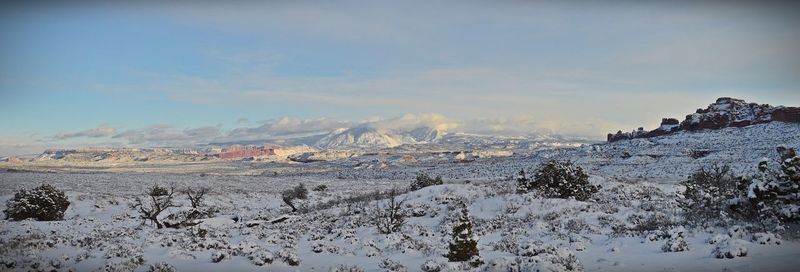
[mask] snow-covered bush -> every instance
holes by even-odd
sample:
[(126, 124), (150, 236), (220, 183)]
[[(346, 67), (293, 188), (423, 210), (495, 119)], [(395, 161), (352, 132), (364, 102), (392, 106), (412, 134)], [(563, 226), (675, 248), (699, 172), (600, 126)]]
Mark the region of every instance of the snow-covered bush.
[(689, 247), (687, 242), (684, 237), (686, 230), (681, 226), (668, 231), (669, 237), (666, 242), (662, 247), (663, 252), (677, 252), (688, 251)]
[(524, 177), (518, 180), (518, 185), (517, 192), (522, 193), (526, 193), (532, 191), (537, 191), (543, 196), (549, 198), (574, 198), (581, 201), (585, 201), (598, 191), (598, 187), (588, 182), (588, 176), (581, 167), (575, 166), (569, 161), (556, 161), (552, 160), (541, 164), (532, 181)]
[(474, 267), (480, 266), (483, 262), (480, 258), (477, 246), (477, 240), (474, 236), (471, 222), (468, 210), (465, 205), (461, 208), (461, 213), (457, 225), (453, 227), (452, 234), (452, 240), (449, 245), (449, 251), (447, 255), (448, 260), (452, 262), (468, 262)]
[(323, 192), (327, 191), (327, 185), (323, 184), (321, 184), (317, 186), (312, 189), (314, 191), (319, 192)]
[(707, 240), (708, 243), (714, 245), (719, 244), (719, 243), (728, 239), (730, 239), (730, 237), (729, 235), (721, 234), (717, 234)]
[(729, 238), (718, 242), (712, 252), (712, 255), (719, 259), (725, 258), (729, 258), (742, 257), (747, 256), (747, 248), (744, 246), (746, 242), (740, 239), (733, 238)]
[(443, 264), (430, 259), (428, 260), (427, 260), (421, 265), (420, 270), (426, 272), (438, 272), (442, 271), (443, 268)]
[(415, 180), (411, 183), (409, 187), (411, 191), (413, 191), (421, 189), (425, 187), (436, 185), (440, 185), (444, 183), (440, 175), (435, 178), (432, 178), (426, 174), (425, 173), (421, 173), (416, 176)]
[(263, 266), (269, 264), (273, 262), (275, 258), (271, 251), (264, 250), (260, 250), (249, 254), (248, 258), (254, 265), (259, 266)]
[(670, 215), (659, 211), (654, 212), (637, 212), (630, 214), (626, 220), (628, 224), (617, 227), (623, 227), (623, 229), (619, 229), (623, 234), (626, 232), (636, 234), (638, 234), (656, 231), (664, 231), (676, 225), (676, 223)]
[(13, 198), (8, 200), (6, 204), (7, 207), (5, 211), (6, 217), (11, 220), (21, 220), (31, 218), (40, 221), (47, 221), (62, 220), (65, 212), (70, 204), (67, 197), (63, 191), (59, 190), (48, 184), (43, 184), (31, 190), (27, 190), (23, 189), (16, 193)]
[(286, 190), (281, 193), (281, 197), (282, 201), (292, 209), (292, 212), (295, 212), (299, 209), (294, 205), (293, 201), (296, 199), (307, 199), (308, 195), (308, 191), (302, 183), (301, 183), (291, 189)]
[(287, 247), (278, 252), (278, 256), (282, 261), (291, 266), (296, 266), (300, 265), (301, 260), (299, 256), (297, 255), (296, 250), (297, 249), (289, 248)]
[(408, 270), (405, 266), (398, 262), (385, 258), (379, 263), (379, 268), (381, 268), (385, 271), (390, 272), (404, 272)]
[(147, 271), (150, 272), (177, 272), (177, 269), (173, 266), (165, 262), (161, 262), (154, 264), (150, 265)]
[(748, 231), (746, 227), (739, 225), (735, 225), (728, 228), (728, 236), (737, 239), (745, 239), (749, 237), (750, 236), (750, 232)]
[(750, 177), (743, 178), (738, 187), (739, 194), (738, 198), (731, 201), (731, 210), (738, 218), (758, 224), (765, 230), (783, 230), (786, 223), (800, 223), (800, 158), (794, 149), (781, 146), (776, 149), (780, 156), (780, 170), (770, 169), (769, 160), (765, 159), (758, 164), (758, 173)]
[(324, 252), (336, 254), (339, 250), (337, 246), (334, 244), (327, 241), (314, 241), (311, 245), (311, 251), (315, 253), (322, 253)]
[(752, 236), (752, 242), (764, 245), (772, 244), (776, 245), (780, 245), (782, 242), (779, 235), (772, 233), (754, 233)]
[(584, 271), (583, 267), (576, 255), (569, 250), (546, 245), (540, 241), (528, 241), (519, 244), (515, 257), (500, 257), (489, 260), (483, 271), (512, 271), (516, 272), (529, 271)]
[(697, 224), (719, 219), (724, 218), (726, 214), (728, 201), (736, 196), (737, 184), (729, 166), (725, 165), (722, 166), (714, 165), (709, 168), (704, 167), (691, 174), (686, 181), (682, 182), (686, 189), (683, 193), (683, 198), (679, 199), (680, 206), (685, 212), (685, 218), (691, 224)]
[(211, 262), (214, 263), (218, 263), (227, 258), (227, 254), (225, 252), (221, 251), (213, 251), (211, 255)]
[(362, 268), (356, 265), (349, 265), (341, 264), (335, 267), (331, 267), (328, 272), (362, 272), (366, 271)]

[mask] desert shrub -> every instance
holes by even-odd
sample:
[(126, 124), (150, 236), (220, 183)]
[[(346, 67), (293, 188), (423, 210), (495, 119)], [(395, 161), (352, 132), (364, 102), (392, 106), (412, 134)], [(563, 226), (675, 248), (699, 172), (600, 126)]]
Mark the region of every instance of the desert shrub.
[(207, 187), (203, 187), (196, 189), (190, 187), (183, 191), (186, 195), (188, 200), (190, 201), (191, 209), (182, 210), (177, 212), (168, 214), (161, 222), (164, 226), (171, 228), (180, 228), (193, 226), (201, 223), (200, 219), (213, 217), (216, 212), (216, 209), (207, 207), (203, 204), (203, 201), (210, 190)]
[(712, 251), (712, 255), (719, 259), (727, 258), (729, 259), (739, 257), (743, 257), (747, 256), (748, 251), (745, 245), (745, 241), (735, 238), (727, 237), (715, 243), (715, 247)]
[(175, 207), (173, 201), (174, 191), (175, 193), (174, 187), (167, 188), (154, 185), (145, 192), (143, 197), (137, 197), (133, 206), (136, 209), (140, 212), (140, 218), (143, 222), (150, 221), (160, 229), (165, 225), (161, 223), (158, 218), (163, 211), (171, 207)]
[(226, 258), (228, 258), (227, 254), (223, 251), (213, 251), (211, 255), (211, 262), (214, 263), (218, 263), (222, 261)]
[(372, 216), (374, 222), (380, 233), (387, 234), (399, 231), (406, 222), (406, 212), (403, 208), (404, 200), (397, 200), (397, 191), (393, 189), (389, 191), (388, 200), (386, 204), (382, 205), (381, 201), (376, 201), (376, 206)]
[(414, 181), (413, 180), (410, 186), (410, 190), (413, 191), (421, 189), (425, 187), (436, 185), (440, 185), (444, 183), (440, 175), (435, 178), (432, 178), (426, 174), (422, 173), (421, 173), (416, 176), (416, 177)]
[(731, 210), (735, 217), (760, 225), (763, 230), (784, 230), (784, 224), (796, 224), (800, 219), (800, 159), (795, 150), (781, 146), (776, 149), (780, 157), (780, 167), (776, 169), (771, 168), (768, 160), (764, 159), (758, 164), (758, 171), (755, 175), (742, 178), (737, 188), (738, 197), (731, 201)]
[(205, 197), (210, 191), (207, 187), (201, 187), (197, 189), (192, 188), (188, 188), (184, 191), (187, 196), (193, 209), (197, 210), (201, 208), (203, 201)]
[(707, 222), (725, 217), (727, 210), (727, 205), (728, 201), (736, 196), (737, 190), (737, 180), (733, 175), (729, 166), (714, 165), (709, 168), (704, 167), (691, 174), (686, 181), (682, 183), (686, 188), (683, 194), (684, 197), (679, 199), (680, 206), (685, 212), (686, 221), (693, 224)]
[(63, 220), (64, 214), (70, 204), (67, 197), (63, 191), (59, 190), (48, 184), (43, 184), (31, 190), (27, 190), (23, 189), (16, 193), (13, 198), (8, 200), (6, 204), (7, 207), (5, 211), (6, 217), (11, 220), (21, 220), (31, 218), (40, 221), (46, 221)]
[(583, 271), (585, 270), (575, 254), (569, 250), (562, 248), (557, 248), (551, 245), (547, 245), (540, 241), (525, 241), (519, 243), (513, 257), (497, 257), (489, 261), (484, 270), (485, 271), (512, 271), (516, 272), (527, 271)]
[(385, 258), (378, 264), (379, 268), (381, 268), (385, 271), (390, 272), (403, 272), (407, 271), (407, 268), (401, 263), (392, 260), (387, 258)]
[(164, 262), (161, 262), (150, 265), (147, 271), (150, 272), (177, 272), (177, 269), (173, 266), (168, 263)]
[(420, 270), (424, 272), (438, 272), (442, 271), (443, 264), (442, 266), (442, 264), (430, 259), (428, 260), (427, 260), (421, 265)]
[(518, 184), (517, 193), (525, 193), (535, 191), (539, 192), (542, 196), (550, 198), (574, 198), (578, 200), (585, 201), (598, 191), (598, 187), (588, 182), (588, 176), (581, 167), (575, 166), (569, 161), (555, 161), (551, 160), (540, 165), (532, 181), (525, 178), (518, 179)]
[(291, 189), (286, 190), (281, 193), (281, 198), (283, 202), (289, 206), (292, 210), (292, 212), (296, 212), (298, 210), (293, 202), (296, 199), (307, 199), (308, 195), (308, 191), (302, 183), (301, 183)]
[(272, 252), (271, 252), (267, 250), (258, 250), (260, 251), (253, 252), (248, 255), (248, 258), (251, 262), (252, 263), (257, 266), (264, 266), (272, 263), (275, 259), (275, 257)]
[(625, 227), (624, 231), (630, 233), (639, 234), (656, 231), (662, 231), (677, 224), (670, 215), (662, 212), (637, 212), (629, 215), (625, 220), (630, 224)]
[(351, 265), (341, 264), (335, 267), (332, 267), (328, 270), (331, 272), (362, 272), (366, 271), (362, 268), (356, 265)]
[(685, 229), (682, 227), (678, 227), (673, 229), (668, 232), (669, 237), (666, 242), (662, 247), (663, 252), (677, 252), (688, 251), (689, 247), (687, 242), (684, 237), (685, 233)]
[(524, 170), (525, 169), (521, 169), (516, 179), (517, 183), (516, 192), (522, 194), (527, 193), (530, 189), (531, 185), (531, 181), (528, 179)]
[(474, 236), (472, 228), (472, 224), (467, 207), (463, 205), (457, 224), (453, 227), (452, 234), (452, 240), (449, 245), (449, 250), (447, 257), (450, 262), (469, 262), (472, 267), (477, 267), (484, 263), (480, 258), (477, 246), (477, 240)]
[(288, 248), (284, 248), (278, 252), (278, 257), (285, 263), (291, 266), (299, 266), (301, 262), (301, 260), (297, 253), (296, 254), (296, 249), (286, 247)]
[(322, 192), (327, 191), (327, 185), (323, 184), (321, 184), (317, 186), (312, 189), (313, 191)]

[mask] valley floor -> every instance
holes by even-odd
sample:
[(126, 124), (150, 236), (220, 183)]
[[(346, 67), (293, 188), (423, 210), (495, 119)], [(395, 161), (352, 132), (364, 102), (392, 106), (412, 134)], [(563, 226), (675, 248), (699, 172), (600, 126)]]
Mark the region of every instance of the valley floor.
[[(354, 271), (358, 268), (368, 271), (452, 271), (464, 269), (457, 263), (449, 263), (445, 257), (460, 203), (465, 203), (470, 213), (483, 265), (473, 270), (498, 271), (529, 271), (536, 268), (545, 271), (583, 270), (588, 271), (791, 271), (800, 265), (800, 242), (747, 231), (746, 227), (713, 228), (701, 229), (681, 226), (681, 215), (676, 203), (677, 180), (656, 183), (645, 181), (632, 182), (594, 175), (589, 181), (603, 188), (588, 201), (537, 198), (532, 195), (514, 193), (515, 181), (498, 179), (446, 180), (444, 185), (433, 186), (399, 195), (412, 215), (398, 233), (379, 234), (370, 216), (384, 201), (358, 202), (343, 199), (376, 191), (407, 187), (410, 180), (355, 180), (309, 176), (282, 177), (112, 173), (88, 174), (0, 172), (0, 209), (5, 209), (5, 202), (19, 189), (47, 183), (66, 191), (72, 202), (63, 221), (48, 222), (0, 220), (0, 263), (2, 270), (151, 271), (169, 267), (182, 271)], [(214, 216), (197, 225), (178, 229), (159, 229), (138, 219), (138, 212), (130, 207), (146, 188), (156, 183), (163, 186), (212, 188), (204, 206), (215, 209)], [(324, 183), (326, 191), (310, 191), (309, 200), (297, 202), (303, 212), (293, 213), (280, 201), (280, 192), (302, 182), (309, 190)], [(730, 250), (724, 243), (747, 251), (747, 256), (728, 259), (714, 258), (714, 250)], [(663, 248), (677, 235), (688, 241), (688, 249), (680, 252), (664, 252)], [(190, 205), (181, 195), (177, 207), (167, 211), (176, 214)]]

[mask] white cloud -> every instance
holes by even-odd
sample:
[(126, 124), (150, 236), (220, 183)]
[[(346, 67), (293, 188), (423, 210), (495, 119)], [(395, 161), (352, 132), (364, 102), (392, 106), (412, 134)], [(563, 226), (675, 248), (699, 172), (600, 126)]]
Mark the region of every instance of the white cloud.
[(64, 140), (72, 138), (78, 138), (82, 137), (95, 138), (109, 137), (115, 134), (117, 130), (115, 128), (105, 125), (101, 125), (97, 127), (73, 133), (60, 133), (54, 136), (53, 135), (53, 140)]
[(180, 130), (172, 125), (162, 124), (157, 124), (142, 128), (126, 130), (111, 137), (114, 139), (125, 139), (131, 144), (136, 145), (159, 146), (188, 146), (205, 143), (223, 135), (219, 127), (203, 127)]

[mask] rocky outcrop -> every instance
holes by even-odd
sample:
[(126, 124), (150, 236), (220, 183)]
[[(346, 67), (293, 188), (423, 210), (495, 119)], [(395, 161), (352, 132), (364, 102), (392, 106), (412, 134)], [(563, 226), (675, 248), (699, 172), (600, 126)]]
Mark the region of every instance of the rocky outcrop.
[(659, 128), (651, 131), (644, 131), (642, 127), (632, 132), (626, 133), (619, 131), (615, 134), (608, 134), (607, 138), (608, 142), (638, 138), (647, 138), (660, 136), (682, 131), (695, 131), (709, 129), (719, 129), (729, 127), (742, 127), (776, 121), (785, 122), (800, 123), (800, 108), (796, 107), (786, 107), (782, 106), (774, 107), (767, 104), (748, 103), (743, 100), (727, 97), (718, 98), (715, 103), (711, 104), (705, 109), (698, 109), (695, 113), (687, 115), (685, 119), (681, 122), (674, 118), (664, 118)]
[(795, 123), (800, 123), (800, 107), (777, 107), (772, 113), (772, 121), (790, 122)]

